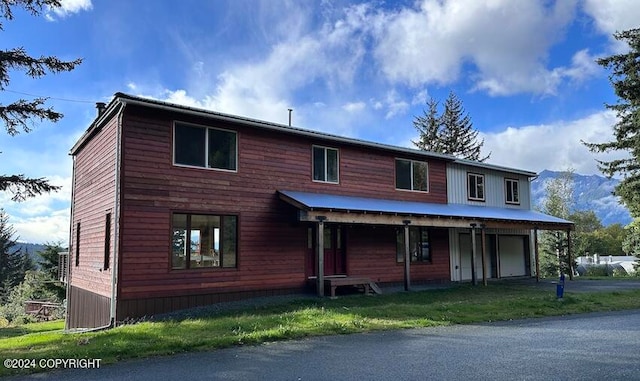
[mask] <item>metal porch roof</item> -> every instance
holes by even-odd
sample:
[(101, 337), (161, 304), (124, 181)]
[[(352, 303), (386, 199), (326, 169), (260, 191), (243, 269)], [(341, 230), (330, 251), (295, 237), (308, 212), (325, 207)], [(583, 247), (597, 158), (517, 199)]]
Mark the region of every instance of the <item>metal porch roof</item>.
[(359, 197), (281, 190), (279, 193), (284, 200), (303, 210), (318, 210), (389, 214), (453, 218), (460, 219), (471, 219), (485, 221), (502, 221), (547, 225), (556, 225), (563, 228), (572, 228), (573, 222), (531, 210), (456, 204), (440, 204)]

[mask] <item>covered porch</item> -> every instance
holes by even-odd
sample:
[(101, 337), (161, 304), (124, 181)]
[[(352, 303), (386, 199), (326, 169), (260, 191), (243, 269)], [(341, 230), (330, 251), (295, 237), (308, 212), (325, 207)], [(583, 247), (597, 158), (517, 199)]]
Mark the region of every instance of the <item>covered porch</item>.
[[(299, 222), (313, 223), (316, 239), (314, 243), (317, 296), (325, 296), (326, 277), (324, 273), (325, 231), (327, 224), (378, 225), (399, 227), (404, 232), (404, 272), (403, 281), (405, 290), (411, 290), (411, 248), (409, 244), (410, 227), (425, 227), (455, 229), (468, 229), (471, 236), (471, 261), (475, 264), (479, 259), (483, 270), (480, 276), (484, 285), (487, 283), (487, 266), (486, 233), (487, 229), (525, 229), (533, 231), (534, 242), (533, 253), (535, 260), (536, 280), (539, 276), (539, 267), (537, 234), (538, 230), (565, 231), (570, 238), (569, 233), (574, 227), (572, 222), (535, 211), (511, 208), (502, 208), (455, 204), (439, 204), (316, 193), (280, 190), (277, 197), (298, 209), (297, 218)], [(473, 284), (478, 284), (479, 278), (475, 266), (471, 266)]]

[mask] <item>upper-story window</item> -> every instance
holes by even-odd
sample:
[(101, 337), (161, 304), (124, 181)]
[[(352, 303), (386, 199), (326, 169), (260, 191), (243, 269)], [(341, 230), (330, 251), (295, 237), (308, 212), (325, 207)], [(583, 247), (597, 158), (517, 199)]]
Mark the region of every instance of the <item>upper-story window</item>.
[(316, 146), (312, 146), (313, 156), (313, 180), (322, 182), (337, 183), (339, 182), (339, 164), (338, 149)]
[(425, 162), (401, 159), (396, 159), (396, 188), (399, 189), (428, 192), (428, 164)]
[(174, 130), (174, 164), (181, 165), (234, 171), (237, 170), (237, 133), (233, 131), (189, 125), (181, 123), (175, 123)]
[(485, 201), (485, 178), (483, 174), (468, 173), (468, 199), (475, 201)]
[(519, 181), (516, 179), (505, 179), (505, 194), (506, 198), (505, 199), (507, 204), (520, 204), (519, 195)]

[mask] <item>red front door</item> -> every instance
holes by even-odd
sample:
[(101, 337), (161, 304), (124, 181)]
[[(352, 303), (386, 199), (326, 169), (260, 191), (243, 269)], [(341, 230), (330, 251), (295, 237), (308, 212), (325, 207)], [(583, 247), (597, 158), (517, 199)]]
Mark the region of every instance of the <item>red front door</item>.
[[(346, 275), (346, 262), (345, 260), (346, 254), (344, 242), (344, 232), (342, 227), (338, 225), (331, 225), (327, 224), (324, 228), (324, 276), (337, 275)], [(316, 256), (317, 228), (309, 228), (308, 234), (307, 273), (310, 276), (316, 276), (316, 266), (317, 260)]]

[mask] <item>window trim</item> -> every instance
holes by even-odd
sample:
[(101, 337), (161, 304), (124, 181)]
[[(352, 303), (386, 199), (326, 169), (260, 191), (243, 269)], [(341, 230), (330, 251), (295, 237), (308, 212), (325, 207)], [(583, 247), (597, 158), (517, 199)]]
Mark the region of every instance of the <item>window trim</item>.
[[(189, 168), (201, 169), (218, 171), (232, 173), (237, 173), (239, 165), (239, 136), (238, 131), (222, 128), (209, 126), (174, 120), (172, 130), (172, 164), (173, 166)], [(202, 128), (205, 129), (205, 166), (200, 166), (177, 163), (176, 160), (176, 129), (177, 125), (184, 125), (190, 127)], [(229, 132), (235, 134), (235, 169), (231, 169), (208, 167), (207, 164), (209, 153), (209, 130), (215, 130)]]
[[(175, 210), (170, 212), (171, 225), (169, 239), (170, 243), (169, 256), (169, 267), (170, 271), (237, 271), (239, 268), (240, 228), (240, 218), (239, 214), (233, 213), (218, 213), (194, 212), (178, 210)], [(189, 245), (185, 259), (185, 267), (173, 267), (173, 243), (172, 238), (174, 230), (173, 216), (177, 214), (182, 214), (187, 216), (187, 237), (191, 236), (188, 234), (191, 229), (191, 217), (195, 215), (200, 216), (211, 216), (220, 217), (220, 230), (223, 231), (223, 217), (236, 217), (235, 242), (235, 266), (231, 267), (224, 267), (224, 253), (221, 248), (220, 257), (220, 266), (198, 267), (190, 268), (190, 261), (191, 251)], [(223, 239), (221, 234), (220, 238), (221, 247)]]
[[(415, 192), (424, 193), (430, 193), (430, 171), (429, 162), (425, 161), (415, 160), (396, 157), (394, 161), (395, 181), (395, 189), (399, 191)], [(411, 163), (410, 170), (410, 179), (411, 189), (402, 188), (398, 188), (397, 175), (397, 161), (403, 161)], [(417, 190), (413, 188), (414, 184), (414, 163), (418, 163), (426, 165), (426, 180), (427, 190)]]
[[(340, 151), (338, 148), (319, 145), (312, 145), (311, 154), (311, 178), (313, 182), (333, 184), (340, 184)], [(323, 149), (324, 155), (324, 176), (325, 180), (316, 180), (314, 175), (315, 167), (314, 163), (315, 157), (314, 152), (315, 148)], [(336, 151), (336, 167), (337, 181), (331, 181), (327, 180), (329, 176), (328, 175), (328, 159), (327, 150), (331, 150)]]
[[(484, 174), (471, 172), (467, 172), (467, 196), (468, 200), (472, 201), (485, 202), (486, 200), (486, 178)], [(475, 191), (476, 193), (476, 197), (472, 197), (471, 192), (471, 184), (470, 180), (472, 176), (476, 178), (476, 187)], [(477, 197), (478, 189), (478, 185), (477, 178), (482, 178), (482, 197)]]
[[(520, 205), (520, 183), (519, 179), (511, 178), (506, 178), (504, 179), (505, 183), (505, 203), (511, 205)], [(517, 199), (510, 201), (509, 200), (509, 196), (511, 190), (512, 197), (513, 199), (513, 187), (510, 187), (510, 184), (514, 184), (515, 183), (517, 187)]]

